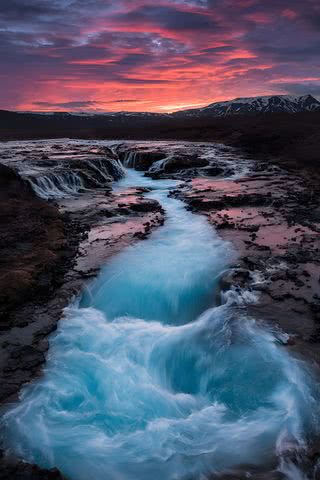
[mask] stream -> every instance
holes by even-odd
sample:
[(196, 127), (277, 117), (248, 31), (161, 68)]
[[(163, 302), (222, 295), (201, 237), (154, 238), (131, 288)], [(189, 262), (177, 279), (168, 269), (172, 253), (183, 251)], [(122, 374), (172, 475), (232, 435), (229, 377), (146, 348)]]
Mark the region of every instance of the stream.
[(223, 295), (219, 291), (219, 279), (237, 256), (230, 244), (220, 239), (204, 217), (187, 211), (183, 202), (169, 196), (170, 189), (176, 187), (177, 182), (172, 180), (154, 180), (128, 168), (126, 177), (115, 184), (116, 190), (136, 185), (151, 188), (145, 196), (159, 201), (167, 214), (164, 225), (152, 233), (149, 238), (125, 249), (103, 267), (98, 278), (88, 285), (82, 297), (67, 308), (56, 332), (51, 336), (49, 353), (43, 377), (23, 389), (20, 400), (4, 414), (7, 448), (29, 462), (48, 468), (57, 467), (70, 480), (154, 480), (197, 479), (245, 465), (261, 466), (270, 465), (292, 480), (305, 478), (286, 457), (305, 449), (309, 435), (318, 428), (318, 408), (314, 390), (314, 379), (303, 361), (289, 355), (283, 344), (283, 334), (260, 324), (246, 314), (245, 304), (255, 300), (252, 292), (231, 290)]

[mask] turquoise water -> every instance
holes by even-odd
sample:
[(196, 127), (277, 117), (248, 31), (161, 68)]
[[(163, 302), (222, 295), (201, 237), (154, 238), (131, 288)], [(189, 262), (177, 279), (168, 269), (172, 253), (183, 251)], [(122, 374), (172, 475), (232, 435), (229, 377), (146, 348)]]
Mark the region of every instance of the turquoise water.
[(127, 177), (119, 182), (117, 189), (134, 184), (154, 188), (147, 196), (160, 201), (166, 211), (166, 223), (146, 240), (128, 248), (106, 265), (79, 301), (67, 309), (56, 334), (51, 337), (49, 356), (43, 378), (22, 390), (21, 401), (4, 415), (7, 447), (25, 459), (45, 467), (58, 467), (68, 478), (76, 480), (169, 480), (198, 478), (244, 464), (263, 465), (292, 449), (303, 449), (308, 435), (314, 429), (317, 406), (312, 389), (312, 378), (303, 363), (289, 356), (278, 340), (279, 335), (261, 327), (245, 314), (240, 293), (228, 292), (221, 303), (216, 294), (218, 278), (235, 256), (230, 245), (219, 238), (203, 217), (188, 212), (181, 201), (168, 197), (169, 188), (175, 186), (175, 182), (152, 180), (135, 171), (128, 171)]

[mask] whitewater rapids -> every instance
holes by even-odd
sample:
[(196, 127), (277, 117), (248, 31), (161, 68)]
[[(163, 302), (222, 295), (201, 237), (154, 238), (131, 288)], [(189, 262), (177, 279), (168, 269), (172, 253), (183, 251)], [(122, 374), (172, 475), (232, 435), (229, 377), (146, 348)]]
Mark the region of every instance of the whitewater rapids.
[(160, 202), (166, 212), (166, 223), (146, 240), (128, 248), (108, 263), (80, 299), (66, 310), (57, 332), (51, 337), (49, 354), (43, 378), (23, 389), (20, 401), (4, 414), (7, 448), (27, 461), (47, 468), (58, 467), (66, 477), (75, 480), (163, 480), (203, 478), (214, 473), (223, 472), (242, 465), (273, 465), (288, 452), (304, 450), (307, 438), (318, 425), (318, 410), (311, 374), (303, 362), (289, 356), (279, 340), (279, 334), (258, 325), (241, 307), (249, 293), (229, 291), (222, 300), (215, 294), (220, 276), (234, 259), (235, 255), (230, 245), (218, 237), (204, 217), (188, 212), (182, 202), (168, 196), (169, 189), (177, 184), (172, 181), (155, 181), (129, 169), (127, 176), (119, 182), (118, 188), (141, 185), (154, 189), (147, 196)]

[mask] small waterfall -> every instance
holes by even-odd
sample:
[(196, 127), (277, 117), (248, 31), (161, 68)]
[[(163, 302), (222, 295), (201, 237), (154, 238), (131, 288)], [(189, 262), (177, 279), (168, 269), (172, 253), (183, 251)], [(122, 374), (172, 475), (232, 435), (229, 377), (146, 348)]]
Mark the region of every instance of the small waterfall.
[(128, 168), (135, 168), (136, 166), (137, 159), (139, 156), (139, 152), (133, 151), (132, 150), (125, 153), (123, 161), (123, 165)]
[(97, 162), (99, 163), (100, 170), (105, 172), (112, 176), (114, 180), (118, 180), (122, 178), (126, 175), (126, 171), (124, 167), (119, 159), (108, 159), (108, 167), (107, 169), (106, 162), (101, 161)]
[[(125, 169), (118, 159), (101, 158), (84, 161), (77, 161), (77, 164), (73, 166), (73, 160), (65, 163), (62, 162), (58, 165), (59, 173), (54, 171), (50, 172), (50, 167), (48, 167), (48, 173), (31, 176), (25, 176), (30, 183), (35, 192), (42, 198), (47, 199), (58, 199), (78, 194), (82, 189), (103, 188), (110, 185), (115, 180), (125, 177)], [(64, 169), (68, 168), (68, 171), (64, 171)]]
[(129, 150), (131, 151), (126, 151), (122, 153), (123, 160), (123, 165), (128, 168), (134, 168), (138, 170), (147, 170), (156, 163), (165, 161), (167, 155), (163, 151), (151, 150)]
[(103, 159), (99, 159), (94, 161), (89, 161), (85, 164), (83, 169), (81, 170), (81, 174), (85, 180), (86, 186), (89, 188), (102, 188), (108, 185), (113, 181), (122, 178), (125, 174), (125, 170), (118, 160), (112, 159), (107, 159), (107, 161)]
[(72, 172), (67, 172), (59, 174), (47, 174), (42, 176), (34, 177), (27, 178), (27, 179), (38, 196), (47, 200), (51, 199), (55, 199), (64, 198), (64, 197), (77, 194), (80, 190), (84, 188), (83, 180), (79, 174)]
[(150, 173), (158, 173), (164, 170), (165, 165), (167, 160), (167, 158), (166, 158), (159, 160), (153, 163), (149, 170)]

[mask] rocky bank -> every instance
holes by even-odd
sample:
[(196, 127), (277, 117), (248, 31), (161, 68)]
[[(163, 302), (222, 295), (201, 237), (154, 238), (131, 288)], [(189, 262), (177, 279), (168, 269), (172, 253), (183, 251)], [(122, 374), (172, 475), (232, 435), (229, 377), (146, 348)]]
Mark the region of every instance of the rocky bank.
[[(0, 164), (0, 227), (1, 237), (0, 286), (1, 327), (0, 334), (0, 400), (2, 404), (15, 400), (22, 385), (36, 377), (44, 364), (48, 347), (48, 337), (55, 329), (64, 309), (81, 290), (87, 279), (95, 275), (107, 258), (132, 243), (147, 236), (153, 228), (164, 222), (162, 208), (157, 202), (143, 197), (144, 189), (133, 189), (112, 193), (111, 188), (113, 178), (97, 188), (85, 189), (75, 195), (63, 196), (59, 199), (49, 201), (38, 197), (32, 187), (32, 181), (22, 178), (17, 166), (19, 162), (13, 162), (13, 169)], [(57, 479), (62, 478), (58, 471), (44, 471), (36, 467), (5, 457), (1, 452), (0, 461), (0, 479)], [(31, 156), (35, 160), (35, 151)]]

